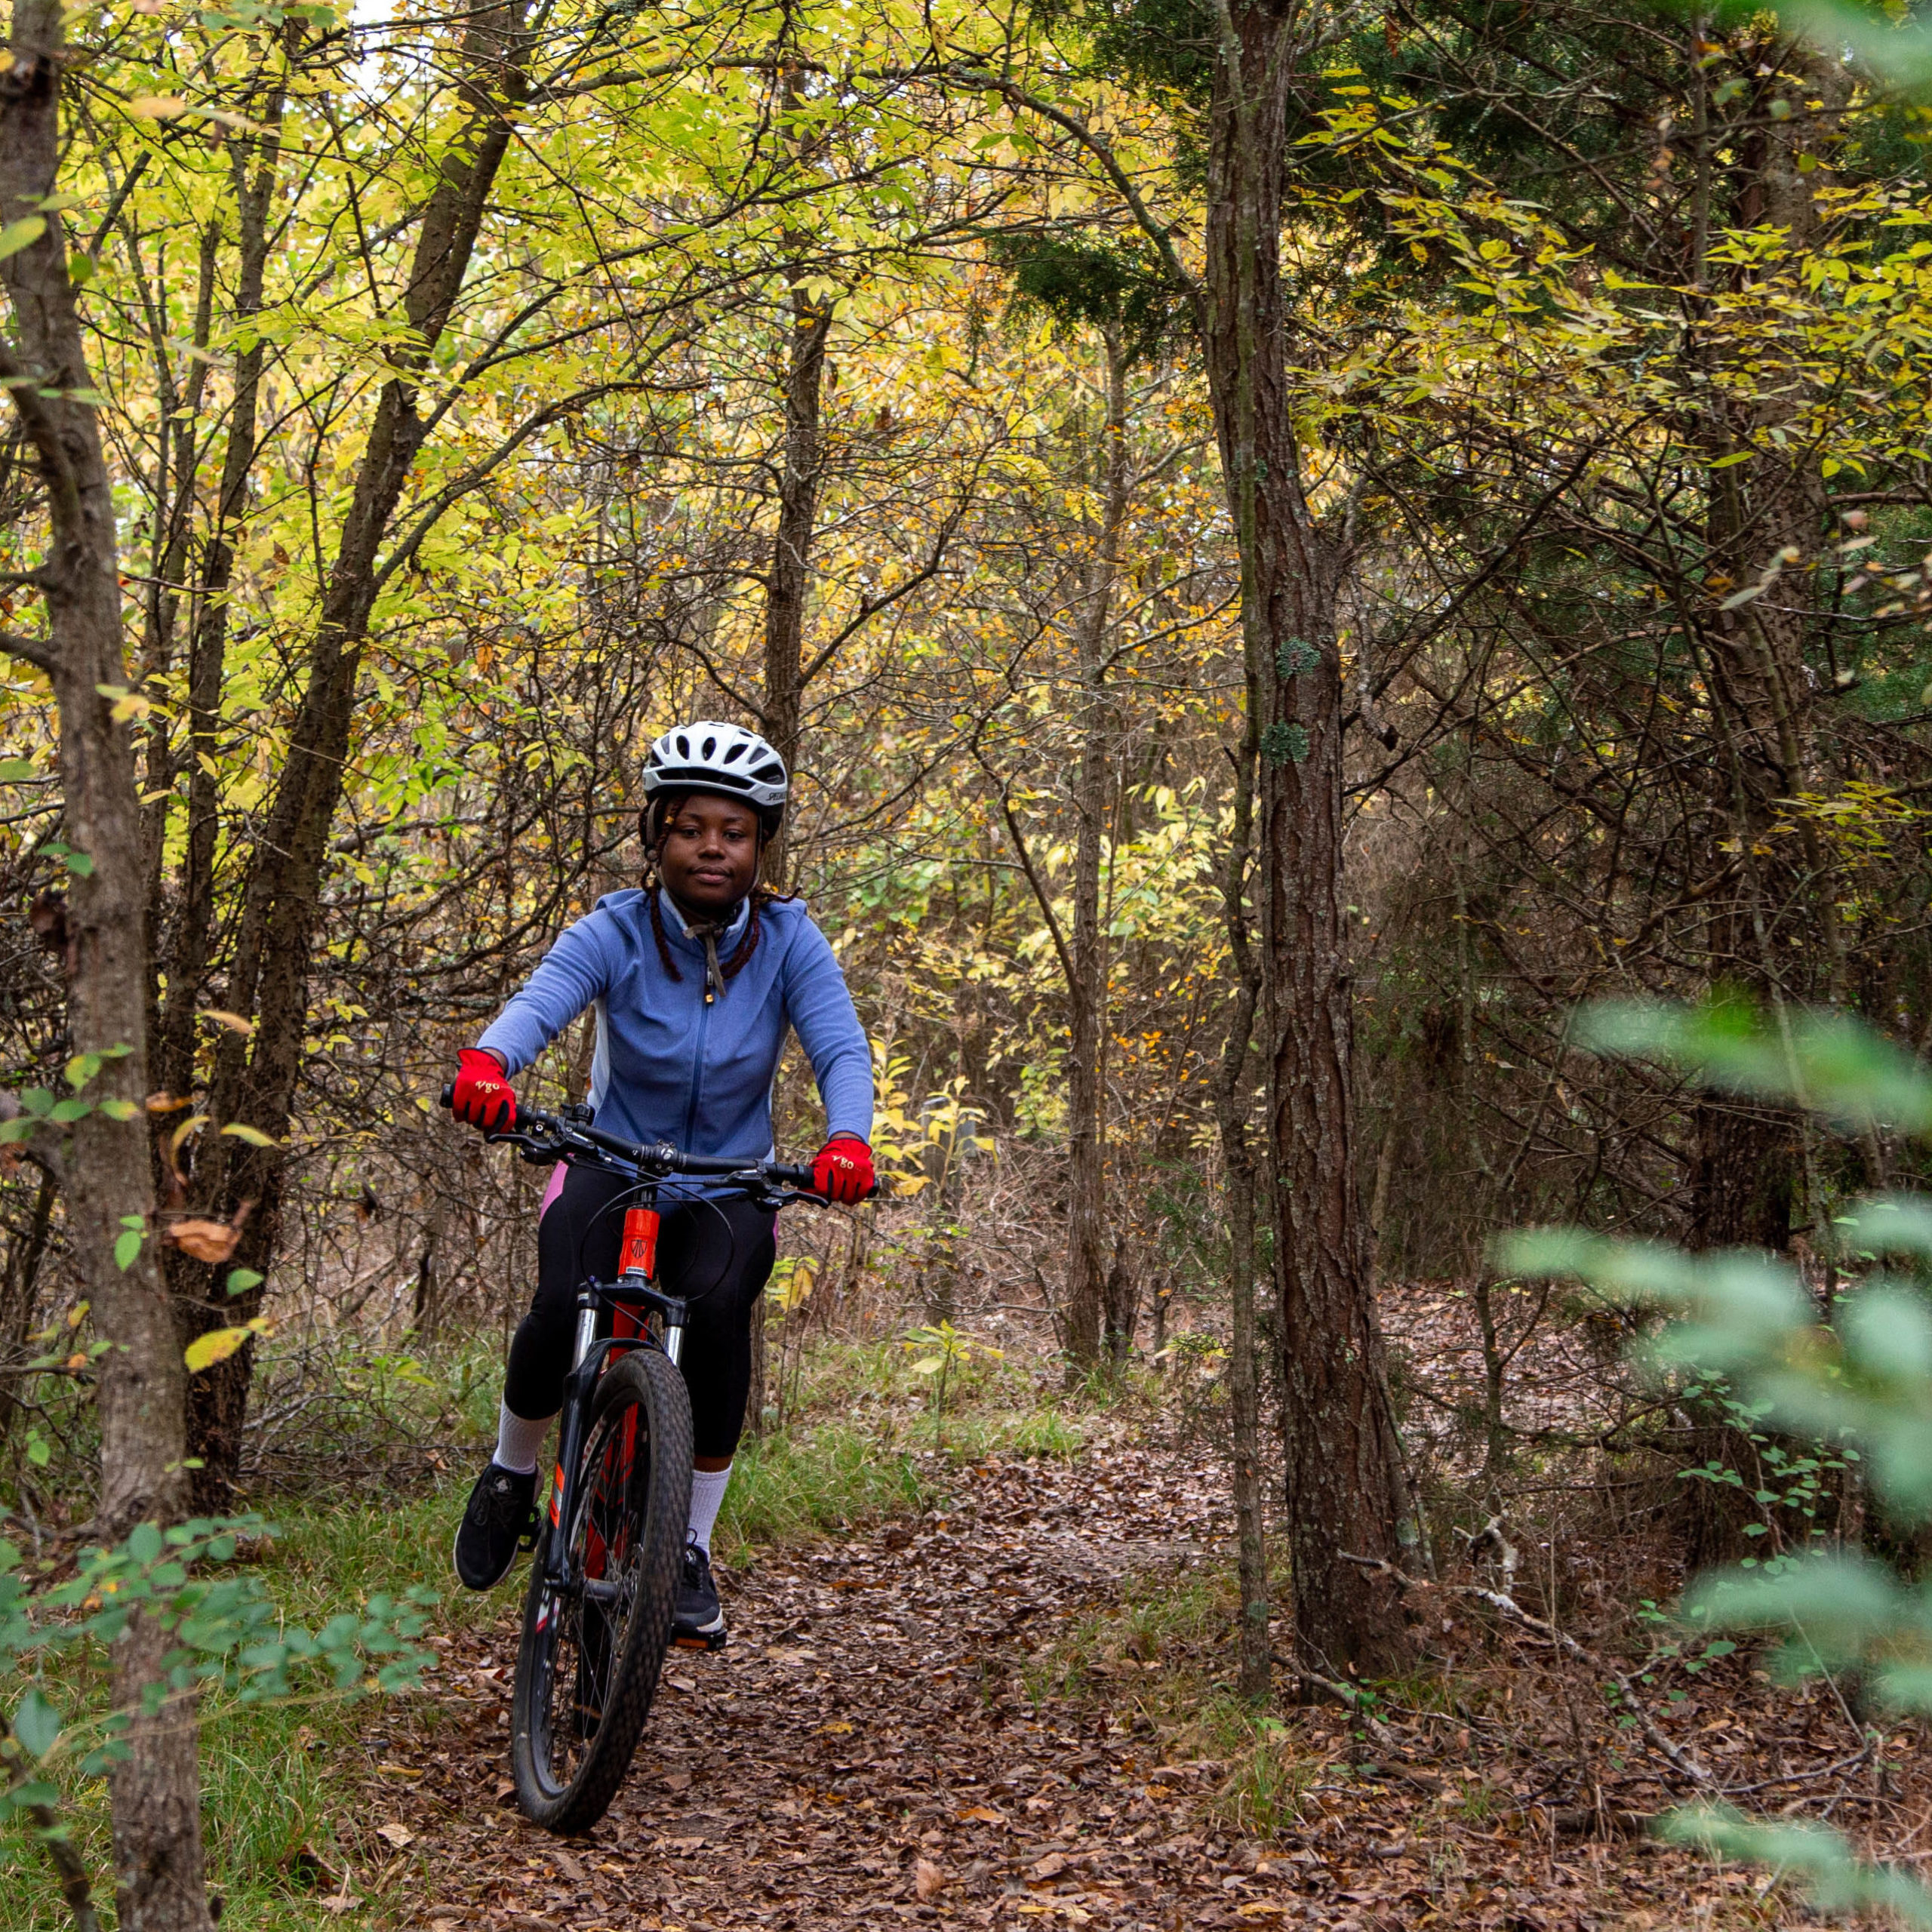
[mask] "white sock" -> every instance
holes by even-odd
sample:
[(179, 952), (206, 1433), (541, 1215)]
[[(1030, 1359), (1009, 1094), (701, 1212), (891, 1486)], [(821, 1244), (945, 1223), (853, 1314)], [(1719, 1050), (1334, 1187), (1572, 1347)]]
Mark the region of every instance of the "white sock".
[(516, 1415), (500, 1401), (499, 1432), (493, 1460), (498, 1467), (515, 1473), (531, 1474), (537, 1469), (538, 1454), (553, 1418), (526, 1419)]
[(709, 1556), (712, 1534), (731, 1476), (729, 1464), (724, 1470), (693, 1472), (688, 1538)]

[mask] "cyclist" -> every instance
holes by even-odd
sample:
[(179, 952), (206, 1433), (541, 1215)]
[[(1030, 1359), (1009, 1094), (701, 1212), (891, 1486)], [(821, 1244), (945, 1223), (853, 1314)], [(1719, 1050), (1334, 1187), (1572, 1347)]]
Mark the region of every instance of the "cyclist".
[[(805, 1049), (827, 1117), (827, 1140), (814, 1162), (814, 1186), (833, 1201), (857, 1201), (872, 1186), (871, 1055), (838, 961), (801, 903), (758, 884), (761, 851), (780, 824), (789, 789), (784, 762), (762, 737), (737, 725), (701, 721), (668, 731), (651, 746), (644, 777), (644, 884), (608, 895), (562, 934), (475, 1046), (462, 1051), (451, 1102), (457, 1117), (487, 1131), (513, 1127), (517, 1102), (509, 1081), (586, 1008), (597, 1017), (589, 1097), (598, 1127), (639, 1142), (667, 1141), (688, 1152), (762, 1160), (772, 1152), (771, 1088), (788, 1025)], [(750, 1385), (750, 1317), (776, 1259), (772, 1214), (692, 1181), (668, 1184), (660, 1194), (660, 1281), (691, 1303), (681, 1361), (694, 1416), (694, 1466), (687, 1548), (673, 1633), (677, 1641), (716, 1648), (726, 1629), (709, 1563), (711, 1534), (728, 1487)], [(536, 1294), (510, 1347), (494, 1454), (475, 1483), (454, 1543), (454, 1567), (465, 1586), (485, 1590), (507, 1575), (532, 1516), (538, 1456), (571, 1363), (579, 1284), (615, 1275), (628, 1180), (592, 1168), (558, 1164), (540, 1209)]]

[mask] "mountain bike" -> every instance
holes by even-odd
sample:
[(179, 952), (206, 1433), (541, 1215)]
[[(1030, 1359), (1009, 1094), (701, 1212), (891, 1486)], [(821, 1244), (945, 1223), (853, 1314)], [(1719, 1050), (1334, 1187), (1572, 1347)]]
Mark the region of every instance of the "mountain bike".
[(515, 1128), (485, 1138), (515, 1144), (526, 1161), (592, 1165), (635, 1180), (637, 1200), (625, 1209), (617, 1279), (580, 1286), (573, 1367), (565, 1382), (553, 1486), (532, 1534), (534, 1555), (524, 1612), (512, 1702), (512, 1767), (518, 1805), (532, 1822), (562, 1836), (582, 1833), (603, 1815), (623, 1781), (648, 1717), (671, 1631), (686, 1538), (693, 1468), (693, 1426), (688, 1392), (679, 1367), (688, 1303), (657, 1286), (657, 1185), (673, 1176), (704, 1177), (724, 1184), (714, 1190), (775, 1211), (800, 1199), (823, 1205), (808, 1168), (688, 1154), (666, 1143), (635, 1145), (590, 1126), (591, 1109), (580, 1106), (556, 1115), (519, 1108)]

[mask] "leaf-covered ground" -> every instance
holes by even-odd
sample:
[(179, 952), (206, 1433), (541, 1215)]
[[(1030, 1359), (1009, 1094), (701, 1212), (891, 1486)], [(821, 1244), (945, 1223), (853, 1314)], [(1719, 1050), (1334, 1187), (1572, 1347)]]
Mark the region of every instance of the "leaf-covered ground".
[[(1215, 1689), (1224, 1506), (1213, 1459), (1118, 1430), (1071, 1463), (997, 1458), (952, 1472), (946, 1511), (768, 1552), (724, 1585), (734, 1642), (715, 1657), (677, 1652), (626, 1791), (589, 1838), (561, 1843), (525, 1825), (509, 1797), (506, 1756), (515, 1591), (506, 1586), (500, 1621), (445, 1648), (432, 1697), (389, 1709), (365, 1735), (367, 1811), (347, 1831), (363, 1861), (325, 1878), (341, 1916), (432, 1928), (678, 1928), (1063, 1924), (1152, 1928), (1253, 1924), (1545, 1928), (1804, 1924), (1804, 1909), (1764, 1878), (1647, 1841), (1640, 1822), (1681, 1793), (1577, 1669), (1447, 1596), (1417, 1607), (1426, 1631), (1460, 1662), (1386, 1703), (1377, 1730), (1335, 1709), (1286, 1707), (1257, 1727)], [(1860, 1749), (1854, 1723), (1831, 1694), (1774, 1689), (1741, 1657), (1694, 1681), (1665, 1672), (1652, 1685), (1661, 1724), (1733, 1787), (1782, 1777), (1746, 1801), (1852, 1823), (1930, 1815), (1903, 1734), (1849, 1771), (1820, 1775)]]

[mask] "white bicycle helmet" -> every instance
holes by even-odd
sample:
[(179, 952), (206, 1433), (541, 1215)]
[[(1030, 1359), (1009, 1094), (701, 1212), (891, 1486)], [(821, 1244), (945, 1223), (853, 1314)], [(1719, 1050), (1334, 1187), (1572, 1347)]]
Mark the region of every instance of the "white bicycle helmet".
[(665, 794), (698, 790), (743, 798), (757, 808), (767, 837), (776, 831), (789, 796), (789, 777), (783, 761), (768, 741), (757, 733), (734, 724), (702, 720), (674, 728), (654, 742), (647, 759), (643, 781), (648, 818), (654, 803)]

